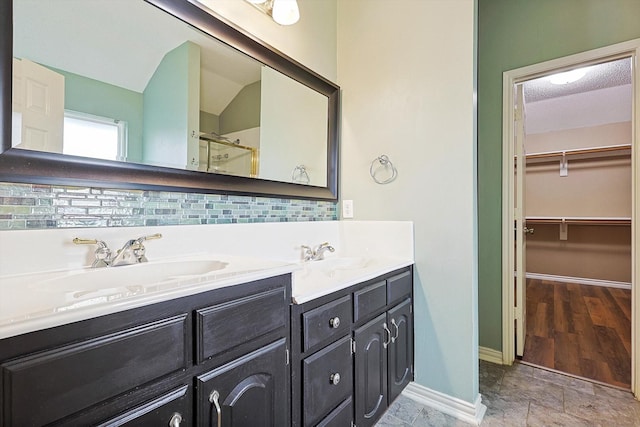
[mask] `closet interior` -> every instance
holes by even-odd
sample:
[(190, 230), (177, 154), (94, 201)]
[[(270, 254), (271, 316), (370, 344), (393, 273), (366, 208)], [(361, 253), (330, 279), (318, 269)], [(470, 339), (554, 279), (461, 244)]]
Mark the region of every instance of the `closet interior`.
[(554, 85), (548, 76), (524, 83), (526, 124), (525, 214), (527, 227), (535, 232), (526, 235), (526, 337), (523, 361), (628, 389), (631, 376), (631, 281), (632, 268), (631, 237), (632, 178), (631, 160), (632, 110), (631, 60), (626, 58), (583, 68), (584, 76), (578, 81)]

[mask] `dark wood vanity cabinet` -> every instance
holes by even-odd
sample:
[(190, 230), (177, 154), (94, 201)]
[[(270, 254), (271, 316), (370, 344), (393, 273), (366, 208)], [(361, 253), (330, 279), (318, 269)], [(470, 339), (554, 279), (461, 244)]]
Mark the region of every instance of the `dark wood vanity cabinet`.
[(0, 340), (0, 426), (13, 427), (52, 425), (147, 426), (284, 426), (289, 424), (290, 410), (288, 395), (290, 380), (289, 354), (291, 282), (289, 274), (243, 284), (217, 289), (83, 321)]
[(303, 304), (292, 306), (292, 426), (371, 426), (379, 419), (389, 405), (413, 378), (413, 355), (412, 268), (408, 267)]

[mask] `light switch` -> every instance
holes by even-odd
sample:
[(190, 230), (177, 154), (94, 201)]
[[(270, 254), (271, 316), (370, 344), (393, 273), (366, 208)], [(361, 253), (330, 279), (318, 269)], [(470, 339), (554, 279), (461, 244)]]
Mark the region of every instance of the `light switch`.
[(354, 211), (353, 200), (343, 200), (342, 203), (342, 214), (343, 218), (353, 218), (354, 216)]

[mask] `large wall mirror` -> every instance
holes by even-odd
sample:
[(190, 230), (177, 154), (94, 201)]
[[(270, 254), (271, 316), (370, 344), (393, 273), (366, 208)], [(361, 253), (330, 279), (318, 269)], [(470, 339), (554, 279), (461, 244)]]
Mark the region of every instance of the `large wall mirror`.
[(339, 87), (221, 19), (195, 0), (15, 0), (1, 3), (2, 25), (1, 61), (2, 93), (2, 148), (0, 156), (0, 177), (3, 181), (207, 192), (217, 192), (330, 200), (337, 200), (337, 150)]

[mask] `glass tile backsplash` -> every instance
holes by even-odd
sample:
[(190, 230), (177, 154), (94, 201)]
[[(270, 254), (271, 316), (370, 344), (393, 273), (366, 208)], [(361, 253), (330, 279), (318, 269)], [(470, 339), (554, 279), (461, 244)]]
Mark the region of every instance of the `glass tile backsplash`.
[(96, 188), (0, 183), (0, 229), (41, 229), (99, 227), (146, 226), (274, 222), (314, 221), (337, 220), (337, 207), (335, 202), (225, 195), (131, 190), (115, 190)]

